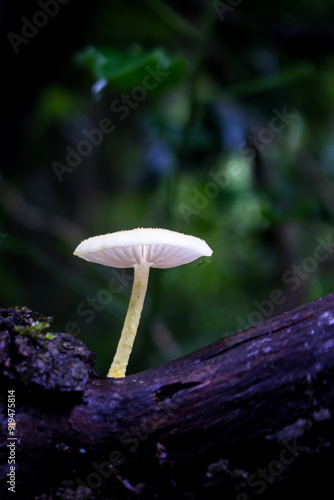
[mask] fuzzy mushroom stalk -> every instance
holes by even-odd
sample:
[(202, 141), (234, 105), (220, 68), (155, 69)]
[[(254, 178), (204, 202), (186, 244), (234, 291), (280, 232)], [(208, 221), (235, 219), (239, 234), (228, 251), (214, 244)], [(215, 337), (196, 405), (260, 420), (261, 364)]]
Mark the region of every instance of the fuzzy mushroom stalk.
[(205, 241), (196, 237), (160, 228), (140, 228), (132, 230), (117, 232), (89, 238), (80, 243), (73, 254), (94, 263), (119, 268), (134, 268), (134, 281), (128, 310), (114, 360), (108, 373), (108, 377), (120, 378), (124, 377), (139, 323), (147, 288), (150, 267), (164, 269), (178, 266), (189, 263), (200, 257), (212, 255), (212, 251)]
[(134, 266), (134, 278), (132, 291), (127, 313), (114, 359), (108, 373), (108, 377), (120, 378), (125, 376), (126, 370), (136, 335), (142, 311), (148, 284), (150, 265), (143, 261), (141, 264)]

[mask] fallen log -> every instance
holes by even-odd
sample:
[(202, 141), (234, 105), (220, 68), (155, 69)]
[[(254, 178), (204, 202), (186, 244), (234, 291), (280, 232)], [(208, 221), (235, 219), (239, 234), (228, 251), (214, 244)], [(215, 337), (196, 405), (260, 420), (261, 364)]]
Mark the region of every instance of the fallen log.
[[(94, 355), (78, 340), (66, 334), (42, 332), (48, 325), (48, 319), (26, 309), (0, 309), (0, 380), (1, 384), (0, 498), (16, 498), (10, 489), (12, 479), (16, 496), (25, 500), (69, 499), (190, 499), (250, 500), (258, 497), (262, 500), (326, 498), (334, 483), (334, 293), (285, 314), (223, 339), (172, 362), (122, 379), (100, 378), (94, 372)], [(14, 403), (12, 414), (9, 401)]]

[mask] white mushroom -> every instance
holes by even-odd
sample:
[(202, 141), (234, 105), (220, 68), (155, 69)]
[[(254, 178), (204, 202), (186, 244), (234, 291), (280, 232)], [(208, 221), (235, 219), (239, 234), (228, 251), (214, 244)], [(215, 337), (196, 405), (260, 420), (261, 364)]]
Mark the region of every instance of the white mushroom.
[(132, 230), (117, 232), (89, 238), (83, 241), (74, 251), (74, 255), (89, 261), (117, 268), (134, 268), (134, 281), (130, 301), (121, 336), (113, 362), (107, 376), (117, 378), (124, 377), (136, 334), (146, 293), (150, 267), (157, 268), (169, 268), (179, 266), (193, 261), (200, 257), (212, 255), (212, 250), (204, 241), (196, 237), (164, 229), (150, 228), (140, 228)]

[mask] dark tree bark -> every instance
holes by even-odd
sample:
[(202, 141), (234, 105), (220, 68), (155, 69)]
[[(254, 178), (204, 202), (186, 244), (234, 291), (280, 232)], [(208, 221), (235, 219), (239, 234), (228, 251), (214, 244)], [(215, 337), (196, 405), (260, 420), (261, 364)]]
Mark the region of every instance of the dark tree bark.
[[(29, 499), (195, 499), (246, 500), (258, 497), (263, 500), (325, 498), (333, 492), (334, 432), (334, 293), (278, 317), (224, 339), (168, 364), (117, 380), (97, 377), (93, 371), (94, 357), (80, 341), (64, 334), (43, 335), (45, 320), (29, 310), (0, 310), (0, 374), (1, 380), (0, 497)], [(7, 390), (15, 390), (16, 410), (15, 474), (16, 496), (7, 490), (10, 452), (7, 424)]]

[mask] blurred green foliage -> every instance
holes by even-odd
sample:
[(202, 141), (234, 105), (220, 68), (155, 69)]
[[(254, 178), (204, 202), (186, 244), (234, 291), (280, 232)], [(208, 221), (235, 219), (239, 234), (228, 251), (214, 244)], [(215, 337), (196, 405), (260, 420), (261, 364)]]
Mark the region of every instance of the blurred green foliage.
[[(71, 254), (82, 238), (133, 227), (163, 227), (204, 238), (214, 251), (212, 258), (169, 270), (152, 270), (140, 328), (128, 372), (140, 371), (191, 351), (247, 326), (333, 291), (333, 252), (331, 248), (334, 213), (334, 76), (333, 1), (314, 3), (304, 0), (268, 4), (263, 1), (243, 2), (233, 8), (229, 3), (197, 1), (190, 2), (138, 1), (97, 1), (88, 8), (73, 2), (15, 55), (7, 42), (8, 66), (17, 75), (25, 70), (26, 86), (9, 88), (8, 141), (3, 135), (4, 151), (1, 172), (0, 229), (0, 290), (2, 306), (24, 305), (54, 317), (53, 329), (77, 334), (98, 356), (97, 372), (106, 373), (118, 342), (131, 290), (130, 271), (114, 275), (111, 269), (81, 261)], [(62, 50), (56, 50), (44, 68), (39, 59), (45, 41), (52, 41), (55, 31), (63, 34)], [(7, 31), (19, 30), (18, 19), (26, 14), (24, 2), (12, 14)]]
[(145, 53), (140, 46), (136, 46), (125, 52), (118, 49), (100, 49), (90, 46), (78, 54), (77, 59), (78, 63), (83, 65), (90, 69), (97, 80), (95, 87), (98, 90), (108, 84), (116, 91), (132, 91), (137, 83), (142, 83), (148, 75), (147, 68), (154, 68), (158, 67), (163, 70), (163, 74), (168, 74), (168, 78), (162, 78), (158, 85), (154, 89), (150, 88), (149, 90), (151, 94), (156, 90), (160, 92), (164, 92), (170, 88), (176, 87), (183, 83), (186, 69), (186, 61), (180, 57), (175, 57), (171, 58), (162, 50), (155, 50)]

